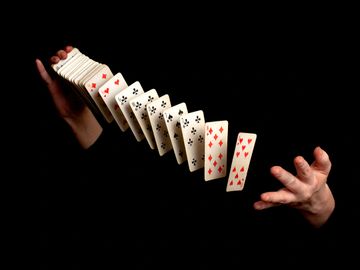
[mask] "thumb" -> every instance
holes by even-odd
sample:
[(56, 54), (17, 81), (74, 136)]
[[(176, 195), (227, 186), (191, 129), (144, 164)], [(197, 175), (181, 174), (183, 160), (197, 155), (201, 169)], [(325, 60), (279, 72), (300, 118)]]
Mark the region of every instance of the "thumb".
[(47, 86), (52, 85), (50, 84), (54, 81), (53, 80), (47, 71), (43, 64), (41, 60), (37, 59), (35, 61), (38, 72), (43, 81), (45, 82)]
[(320, 147), (316, 147), (314, 150), (314, 156), (315, 160), (312, 165), (313, 166), (317, 168), (319, 170), (326, 174), (329, 174), (330, 170), (332, 165), (328, 154), (322, 149)]

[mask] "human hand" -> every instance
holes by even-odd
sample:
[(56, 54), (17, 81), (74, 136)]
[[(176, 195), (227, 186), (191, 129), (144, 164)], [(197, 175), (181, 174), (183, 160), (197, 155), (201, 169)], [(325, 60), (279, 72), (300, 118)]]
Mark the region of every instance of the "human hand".
[[(36, 59), (36, 66), (40, 77), (47, 87), (52, 98), (54, 104), (61, 118), (62, 118), (68, 123), (81, 146), (85, 149), (89, 148), (96, 140), (100, 135), (102, 131), (102, 127), (89, 108), (73, 91), (70, 87), (64, 87), (57, 78), (52, 78), (48, 72), (40, 59)], [(52, 64), (58, 63), (61, 59), (66, 59), (67, 55), (74, 48), (71, 46), (67, 46), (63, 50), (59, 50), (55, 55), (51, 57), (50, 62)]]
[(327, 179), (331, 169), (331, 162), (327, 153), (319, 147), (316, 147), (313, 153), (315, 161), (310, 165), (303, 157), (299, 156), (294, 159), (294, 164), (297, 172), (296, 176), (279, 166), (273, 166), (270, 170), (271, 174), (281, 182), (285, 187), (275, 192), (266, 192), (260, 195), (260, 200), (254, 203), (255, 210), (261, 210), (280, 205), (286, 205), (298, 209), (309, 222), (312, 225), (317, 228), (325, 224), (335, 208), (335, 201), (332, 193), (327, 184)]

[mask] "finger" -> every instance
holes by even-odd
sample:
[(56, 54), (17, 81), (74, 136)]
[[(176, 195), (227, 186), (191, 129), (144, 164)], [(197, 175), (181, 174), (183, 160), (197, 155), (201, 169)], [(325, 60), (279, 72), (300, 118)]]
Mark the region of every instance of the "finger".
[(66, 59), (67, 55), (67, 52), (64, 50), (59, 50), (56, 54), (61, 60)]
[(61, 59), (57, 56), (53, 56), (50, 58), (50, 62), (53, 64), (55, 64), (59, 62), (60, 60)]
[(261, 201), (258, 201), (253, 204), (254, 209), (258, 210), (262, 210), (277, 206), (281, 205), (279, 204), (273, 203)]
[(295, 202), (297, 202), (297, 199), (296, 194), (295, 194), (290, 191), (286, 189), (281, 189), (275, 192), (266, 192), (262, 194), (261, 195), (261, 200), (268, 203), (283, 204), (287, 204)]
[(314, 182), (314, 175), (312, 170), (310, 166), (306, 160), (303, 157), (299, 156), (294, 159), (294, 163), (297, 173), (297, 177), (302, 181), (306, 183), (311, 184)]
[(36, 63), (37, 69), (40, 75), (40, 76), (44, 82), (48, 85), (52, 83), (52, 79), (45, 68), (42, 62), (40, 61), (42, 60), (36, 59)]
[(68, 53), (72, 51), (73, 50), (73, 46), (69, 45), (65, 47), (65, 52)]
[(276, 178), (287, 188), (291, 191), (295, 193), (297, 193), (302, 192), (304, 188), (304, 184), (293, 175), (279, 166), (273, 166), (270, 171), (271, 171), (271, 174)]
[(319, 147), (317, 147), (314, 149), (314, 153), (313, 153), (315, 160), (312, 165), (312, 167), (316, 168), (316, 169), (321, 171), (325, 174), (329, 174), (332, 165), (328, 155), (324, 150)]

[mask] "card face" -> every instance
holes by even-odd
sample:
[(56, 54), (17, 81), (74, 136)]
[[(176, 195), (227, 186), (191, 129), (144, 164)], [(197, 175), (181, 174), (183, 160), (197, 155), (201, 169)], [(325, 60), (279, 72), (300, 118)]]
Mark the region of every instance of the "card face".
[(151, 125), (154, 135), (157, 148), (160, 156), (164, 155), (166, 153), (172, 149), (172, 145), (169, 136), (164, 119), (163, 112), (166, 109), (171, 107), (169, 95), (165, 94), (147, 105), (147, 111)]
[(99, 88), (99, 93), (120, 128), (123, 132), (127, 130), (129, 126), (117, 102), (116, 101), (115, 96), (128, 86), (126, 82), (121, 73), (117, 73), (112, 77)]
[(227, 159), (228, 137), (228, 121), (224, 120), (225, 121), (217, 121), (209, 122), (205, 123), (205, 162), (204, 177), (206, 181), (221, 178), (226, 176), (227, 166)]
[(194, 112), (189, 113), (180, 117), (181, 129), (187, 157), (189, 169), (192, 172), (199, 169), (204, 167), (204, 156), (205, 126), (205, 122), (204, 115), (202, 109)]
[(131, 99), (130, 104), (132, 110), (144, 134), (151, 149), (155, 149), (156, 148), (156, 144), (150, 121), (146, 108), (148, 103), (150, 103), (155, 100), (159, 97), (156, 90), (154, 89), (150, 89), (152, 90), (147, 91), (140, 95)]
[(130, 105), (130, 101), (134, 98), (144, 93), (144, 91), (140, 83), (140, 82), (137, 81), (132, 84), (120, 92), (121, 93), (116, 94), (115, 99), (127, 122), (135, 137), (138, 142), (142, 141), (145, 137), (143, 132), (132, 110)]
[(85, 87), (88, 92), (95, 103), (101, 112), (108, 123), (112, 122), (114, 118), (113, 117), (110, 111), (103, 100), (98, 91), (101, 86), (110, 79), (113, 75), (110, 69), (107, 65), (103, 65), (103, 66), (100, 71), (99, 71), (85, 82)]
[(239, 191), (243, 190), (245, 183), (252, 155), (256, 141), (257, 135), (253, 133), (246, 133), (240, 132), (238, 135), (234, 152), (231, 166), (226, 190), (227, 192), (232, 191)]
[(180, 120), (180, 116), (188, 114), (187, 105), (183, 102), (167, 109), (163, 113), (165, 122), (169, 135), (170, 140), (172, 144), (177, 162), (179, 165), (186, 161), (186, 152), (182, 134)]

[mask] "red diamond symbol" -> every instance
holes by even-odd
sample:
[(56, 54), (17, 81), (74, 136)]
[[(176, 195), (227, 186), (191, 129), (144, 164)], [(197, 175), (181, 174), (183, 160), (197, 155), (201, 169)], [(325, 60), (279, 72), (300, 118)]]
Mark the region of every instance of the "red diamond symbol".
[(212, 156), (210, 155), (208, 158), (209, 162), (210, 161), (212, 160)]
[(106, 79), (107, 75), (106, 74), (102, 74), (102, 79)]
[(222, 159), (223, 155), (220, 153), (218, 157), (220, 160)]
[(209, 176), (212, 172), (212, 170), (210, 168), (208, 171)]
[(210, 128), (209, 132), (211, 135), (213, 131), (212, 128)]
[(213, 165), (214, 165), (215, 168), (217, 164), (217, 161), (214, 161)]
[(211, 148), (213, 144), (211, 143), (213, 142), (211, 142), (207, 145)]
[(215, 141), (216, 140), (217, 140), (218, 137), (216, 133), (214, 136)]
[(223, 143), (221, 139), (219, 143), (220, 147), (224, 144)]

